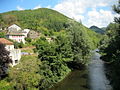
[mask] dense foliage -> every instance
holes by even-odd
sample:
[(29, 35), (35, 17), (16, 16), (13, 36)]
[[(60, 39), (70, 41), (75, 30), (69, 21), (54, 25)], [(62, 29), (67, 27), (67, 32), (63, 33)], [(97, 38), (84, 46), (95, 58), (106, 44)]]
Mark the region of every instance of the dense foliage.
[(0, 32), (0, 38), (5, 38), (5, 33), (4, 32)]
[(68, 33), (69, 31), (71, 46), (73, 54), (73, 61), (76, 62), (84, 64), (86, 64), (87, 59), (88, 61), (88, 56), (90, 56), (89, 53), (90, 55), (90, 50), (91, 50), (89, 42), (87, 37), (87, 33), (85, 32), (83, 28), (81, 28), (81, 24), (79, 24), (73, 21), (70, 21), (69, 24)]
[(75, 68), (80, 69), (82, 64), (83, 67), (83, 65), (88, 64), (88, 60), (90, 56), (90, 51), (97, 46), (97, 42), (100, 40), (97, 41), (91, 38), (90, 37), (91, 33), (95, 36), (96, 39), (97, 35), (97, 34), (90, 31), (90, 32), (87, 32), (86, 28), (80, 24), (76, 22), (73, 20), (69, 20), (67, 23), (68, 26), (65, 31), (55, 32), (54, 34), (54, 38), (52, 42), (48, 42), (45, 37), (41, 37), (40, 39), (36, 41), (35, 46), (36, 44), (36, 49), (39, 55), (38, 56), (41, 61), (42, 61), (41, 69), (42, 71), (40, 72), (45, 78), (41, 84), (42, 88), (46, 88), (50, 87), (57, 82), (65, 77), (68, 72), (69, 74), (71, 67), (72, 69)]
[(41, 84), (42, 87), (40, 88), (47, 88), (51, 86), (59, 81), (65, 77), (67, 73), (68, 74), (70, 71), (70, 70), (67, 66), (67, 62), (72, 61), (72, 51), (70, 45), (69, 39), (68, 39), (66, 34), (65, 33), (63, 34), (61, 36), (61, 34), (56, 37), (54, 42), (49, 43), (44, 37), (41, 37), (36, 43), (36, 49), (38, 50), (39, 56), (38, 56), (41, 61), (42, 61), (41, 70), (43, 70), (39, 72), (45, 77), (42, 83)]
[(3, 80), (0, 81), (0, 89), (3, 90), (39, 90), (39, 84), (42, 78), (42, 77), (38, 72), (40, 71), (39, 64), (40, 66), (40, 61), (36, 59), (38, 58), (35, 56), (23, 56), (20, 63), (19, 64), (15, 66), (10, 68), (8, 73), (8, 77), (7, 77)]
[[(106, 39), (104, 40), (102, 40), (101, 43), (102, 45), (100, 49), (103, 55), (101, 58), (105, 61), (109, 62), (109, 65), (108, 65), (110, 69), (109, 75), (111, 80), (111, 82), (113, 85), (113, 89), (115, 90), (119, 90), (120, 88), (119, 84), (120, 82), (120, 76), (119, 78), (120, 74), (120, 17), (115, 17), (115, 23), (111, 23), (107, 28), (107, 33), (104, 38)], [(114, 5), (114, 11), (118, 14), (120, 14), (120, 0), (119, 0), (119, 4), (118, 5)]]

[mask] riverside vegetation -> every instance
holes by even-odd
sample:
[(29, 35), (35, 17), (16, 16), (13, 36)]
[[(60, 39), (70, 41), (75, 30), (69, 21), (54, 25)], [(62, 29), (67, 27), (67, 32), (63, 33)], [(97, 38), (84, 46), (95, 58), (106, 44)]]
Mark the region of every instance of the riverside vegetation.
[[(102, 41), (101, 42), (100, 53), (101, 51), (102, 55), (101, 59), (103, 59), (106, 63), (107, 61), (107, 67), (109, 70), (107, 74), (109, 79), (111, 80), (111, 84), (113, 85), (113, 90), (120, 90), (120, 84), (119, 86), (120, 80), (120, 17), (115, 17), (114, 21), (115, 22), (108, 25), (106, 33)], [(119, 1), (118, 5), (114, 5), (113, 8), (113, 9), (119, 16), (120, 12), (120, 0)]]
[[(102, 36), (92, 31), (86, 27), (82, 25), (82, 23), (77, 22), (61, 14), (56, 11), (44, 8), (39, 8), (41, 9), (34, 10), (14, 11), (3, 13), (0, 14), (0, 27), (4, 28), (14, 23), (15, 23), (24, 28), (27, 28), (32, 29), (43, 34), (40, 38), (28, 42), (26, 43), (36, 47), (33, 51), (38, 54), (34, 55), (28, 56), (22, 56), (22, 58), (19, 64), (13, 67), (9, 67), (5, 78), (1, 79), (0, 84), (0, 89), (3, 90), (43, 90), (47, 89), (51, 87), (65, 78), (70, 71), (74, 69), (80, 69), (84, 66), (88, 64), (90, 56), (91, 56), (91, 50), (95, 49), (99, 44), (100, 39), (101, 37)], [(45, 39), (46, 35), (48, 37), (52, 37), (53, 41), (49, 42)]]

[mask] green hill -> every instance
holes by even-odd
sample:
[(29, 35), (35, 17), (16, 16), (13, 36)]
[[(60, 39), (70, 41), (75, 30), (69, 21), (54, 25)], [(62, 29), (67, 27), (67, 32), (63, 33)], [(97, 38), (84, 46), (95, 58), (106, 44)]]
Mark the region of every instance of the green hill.
[(89, 28), (97, 33), (102, 34), (106, 33), (104, 32), (106, 31), (96, 26), (92, 26)]
[(68, 17), (65, 16), (56, 11), (50, 9), (44, 8), (39, 8), (41, 9), (32, 10), (16, 11), (12, 11), (0, 14), (0, 20), (2, 25), (4, 26), (8, 26), (14, 23), (15, 23), (22, 27), (23, 28), (27, 28), (35, 30), (39, 30), (44, 28), (42, 27), (44, 27), (51, 30), (58, 31), (59, 31), (65, 28), (66, 26), (66, 22), (68, 18)]
[[(56, 32), (56, 31), (58, 32), (62, 30), (66, 30), (66, 28), (70, 25), (68, 24), (71, 19), (66, 16), (65, 16), (62, 14), (54, 10), (45, 8), (39, 8), (41, 9), (32, 10), (16, 11), (12, 11), (4, 13), (1, 13), (0, 16), (0, 27), (6, 27), (10, 26), (10, 25), (15, 23), (16, 24), (23, 28), (33, 29), (34, 30), (42, 32), (46, 32), (44, 33), (51, 31)], [(91, 43), (95, 44), (93, 43), (100, 41), (98, 40), (97, 39), (98, 35), (92, 31), (91, 32), (88, 28), (81, 24), (76, 24), (78, 25), (82, 28), (80, 28), (85, 34), (86, 32), (86, 35), (90, 41)], [(93, 41), (91, 42), (91, 40), (95, 40)], [(79, 22), (74, 22), (77, 23)], [(90, 39), (91, 38), (93, 39)]]

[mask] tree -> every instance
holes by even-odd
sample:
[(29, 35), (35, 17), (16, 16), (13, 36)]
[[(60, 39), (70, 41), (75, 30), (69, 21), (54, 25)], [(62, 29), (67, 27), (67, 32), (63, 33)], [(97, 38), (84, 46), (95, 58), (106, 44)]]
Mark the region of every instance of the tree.
[[(104, 42), (101, 48), (101, 51), (103, 54), (101, 58), (105, 61), (109, 62), (109, 65), (108, 65), (110, 69), (109, 70), (109, 74), (108, 76), (110, 77), (111, 83), (113, 87), (114, 90), (120, 90), (120, 84), (119, 86), (120, 80), (120, 76), (119, 78), (120, 74), (120, 17), (115, 17), (114, 21), (116, 22), (112, 24), (110, 24), (107, 28), (107, 30), (106, 37), (110, 39), (108, 39), (103, 41)], [(118, 14), (120, 14), (120, 0), (119, 1), (118, 5), (114, 5), (113, 8), (114, 11)]]
[[(106, 34), (109, 39), (107, 40), (102, 41), (104, 42), (104, 41), (108, 43), (103, 43), (103, 45), (101, 45), (105, 47), (102, 47), (101, 48), (101, 52), (105, 53), (104, 54), (101, 58), (107, 61), (117, 61), (115, 60), (118, 54), (119, 57), (120, 46), (119, 48), (120, 44), (120, 17), (115, 17), (115, 23), (110, 23), (107, 28), (107, 33)], [(113, 9), (116, 13), (120, 14), (120, 0), (119, 0), (119, 4), (118, 5), (114, 5), (113, 8)]]
[(0, 78), (1, 78), (7, 74), (7, 70), (9, 66), (9, 65), (12, 61), (9, 56), (9, 52), (5, 49), (5, 45), (1, 44), (0, 45)]
[(61, 35), (59, 32), (59, 34), (54, 41), (49, 43), (45, 38), (41, 37), (36, 43), (36, 48), (38, 52), (39, 56), (38, 54), (39, 59), (43, 62), (42, 63), (40, 67), (41, 72), (40, 70), (40, 72), (44, 77), (43, 81), (42, 81), (40, 86), (42, 87), (40, 88), (46, 88), (51, 87), (51, 86), (59, 81), (65, 77), (70, 71), (70, 70), (67, 65), (67, 62), (74, 60), (72, 58), (72, 53), (69, 40), (68, 39), (65, 34), (61, 33)]
[(87, 37), (86, 38), (87, 34), (82, 30), (81, 24), (75, 22), (75, 21), (71, 21), (67, 23), (69, 24), (68, 30), (70, 37), (69, 35), (70, 38), (72, 51), (74, 55), (73, 56), (73, 61), (78, 63), (85, 64), (86, 64), (90, 53), (90, 45), (87, 43), (89, 43)]
[(2, 17), (4, 22), (6, 23), (4, 24), (10, 25), (16, 23), (17, 19), (16, 16), (8, 14), (9, 15), (5, 15)]
[[(114, 5), (113, 8), (114, 11), (118, 14), (120, 14), (120, 0), (118, 1), (118, 5)], [(114, 21), (115, 19), (115, 22), (120, 24), (120, 17), (115, 17)]]
[(5, 38), (5, 33), (4, 32), (0, 32), (0, 38)]
[(19, 64), (12, 68), (11, 67), (8, 74), (9, 74), (8, 80), (10, 84), (11, 82), (11, 86), (14, 87), (14, 90), (39, 90), (38, 87), (39, 89), (39, 84), (42, 77), (38, 72), (40, 71), (39, 68), (40, 62), (37, 58), (36, 56), (25, 56), (21, 58), (21, 62)]
[(29, 43), (31, 43), (32, 39), (28, 37), (26, 37), (25, 40)]

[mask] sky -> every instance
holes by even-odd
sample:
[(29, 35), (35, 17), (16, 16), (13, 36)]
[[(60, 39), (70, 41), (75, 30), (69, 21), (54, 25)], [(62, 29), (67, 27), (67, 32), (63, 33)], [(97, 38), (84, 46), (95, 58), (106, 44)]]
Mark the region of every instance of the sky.
[(0, 13), (1, 13), (14, 10), (23, 10), (32, 9), (45, 8), (49, 8), (57, 11), (69, 17), (74, 19), (79, 22), (79, 21), (83, 21), (82, 22), (85, 26), (89, 27), (94, 25), (100, 27), (106, 27), (109, 23), (114, 21), (114, 17), (119, 15), (117, 15), (117, 14), (113, 12), (112, 7), (113, 5), (117, 3), (118, 0), (0, 0)]

